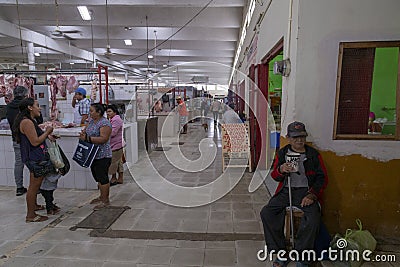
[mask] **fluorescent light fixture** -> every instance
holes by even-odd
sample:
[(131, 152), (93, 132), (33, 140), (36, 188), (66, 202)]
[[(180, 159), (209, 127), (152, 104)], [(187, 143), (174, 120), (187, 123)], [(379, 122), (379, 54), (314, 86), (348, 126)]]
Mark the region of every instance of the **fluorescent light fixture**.
[(76, 64), (73, 62), (68, 63), (71, 65), (72, 65)]
[(149, 54), (148, 57), (149, 59), (153, 59), (153, 55)]
[(40, 53), (36, 52), (33, 54), (37, 57), (40, 57)]
[(88, 21), (86, 20), (91, 20), (91, 16), (89, 11), (87, 7), (88, 6), (77, 6), (77, 7), (82, 18), (82, 19)]
[(126, 39), (124, 40), (125, 44), (125, 45), (130, 46), (132, 45), (132, 41), (130, 39)]

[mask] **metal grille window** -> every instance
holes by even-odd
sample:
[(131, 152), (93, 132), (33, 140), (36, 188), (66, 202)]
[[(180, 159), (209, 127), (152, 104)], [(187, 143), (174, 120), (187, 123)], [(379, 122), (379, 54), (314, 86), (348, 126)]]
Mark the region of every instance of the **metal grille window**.
[(400, 140), (400, 94), (399, 83), (400, 75), (399, 68), (400, 64), (399, 57), (400, 41), (393, 41), (389, 42), (340, 43), (339, 50), (335, 117), (334, 132), (333, 139), (383, 139)]

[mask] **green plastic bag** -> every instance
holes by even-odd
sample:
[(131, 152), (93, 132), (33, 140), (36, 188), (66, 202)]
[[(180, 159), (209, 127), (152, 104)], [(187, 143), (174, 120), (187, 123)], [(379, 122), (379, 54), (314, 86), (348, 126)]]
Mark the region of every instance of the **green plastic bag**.
[[(351, 239), (347, 238), (346, 234), (343, 238), (340, 234), (336, 234), (332, 240), (330, 244), (331, 249), (336, 250), (339, 252), (338, 253), (334, 255), (338, 258), (336, 260), (332, 259), (330, 259), (335, 261), (331, 261), (335, 267), (357, 267), (361, 266), (362, 262), (361, 256), (362, 254), (362, 249), (357, 242)], [(346, 254), (348, 250), (354, 251), (358, 251), (360, 256), (358, 260), (356, 259), (352, 260), (347, 258), (344, 255), (343, 258), (340, 258), (339, 254), (346, 255)], [(342, 252), (340, 254), (339, 251), (340, 251)]]
[(351, 231), (348, 235), (346, 231), (346, 236), (345, 238), (351, 239), (357, 242), (363, 250), (369, 250), (373, 252), (376, 248), (377, 242), (370, 232), (367, 230), (363, 230), (362, 228), (362, 224), (360, 219), (356, 219), (356, 223), (359, 229), (360, 230), (349, 230)]
[(377, 243), (375, 239), (369, 231), (362, 229), (362, 224), (360, 219), (356, 219), (356, 223), (359, 229), (357, 230), (347, 229), (344, 237), (338, 234), (335, 235), (331, 242), (330, 247), (335, 250), (342, 251), (344, 256), (348, 251), (358, 251), (359, 260), (354, 259), (342, 260), (338, 259), (335, 261), (333, 261), (334, 266), (339, 267), (359, 267), (362, 263), (362, 255), (365, 250), (375, 251)]

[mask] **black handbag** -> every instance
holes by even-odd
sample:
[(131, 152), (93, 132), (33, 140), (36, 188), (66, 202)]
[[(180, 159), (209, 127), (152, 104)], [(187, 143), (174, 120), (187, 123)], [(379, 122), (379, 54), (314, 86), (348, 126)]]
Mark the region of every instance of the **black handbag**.
[(64, 163), (64, 167), (59, 169), (60, 170), (58, 170), (61, 175), (64, 176), (69, 172), (70, 168), (70, 164), (68, 159), (64, 153), (60, 146), (58, 146), (62, 159)]
[(33, 172), (35, 178), (42, 177), (44, 177), (52, 173), (56, 173), (56, 170), (53, 164), (50, 160), (50, 157), (47, 152), (44, 157), (43, 160), (39, 161), (27, 160), (26, 165), (30, 171), (31, 172)]

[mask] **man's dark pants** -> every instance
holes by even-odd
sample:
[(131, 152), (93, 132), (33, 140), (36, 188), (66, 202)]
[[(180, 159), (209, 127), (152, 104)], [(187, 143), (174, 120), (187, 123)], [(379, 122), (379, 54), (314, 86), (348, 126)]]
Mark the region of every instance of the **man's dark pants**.
[[(287, 187), (284, 187), (278, 194), (272, 197), (267, 205), (263, 207), (260, 213), (263, 224), (265, 239), (268, 251), (275, 250), (276, 252), (280, 250), (286, 250), (284, 234), (283, 230), (285, 218), (285, 208), (289, 206), (289, 192)], [(314, 249), (314, 242), (319, 230), (320, 220), (320, 209), (317, 201), (312, 204), (304, 207), (300, 207), (301, 201), (307, 194), (308, 188), (292, 188), (292, 204), (297, 207), (303, 210), (304, 215), (301, 219), (300, 225), (295, 240), (295, 249), (299, 252), (306, 250), (310, 250)]]

